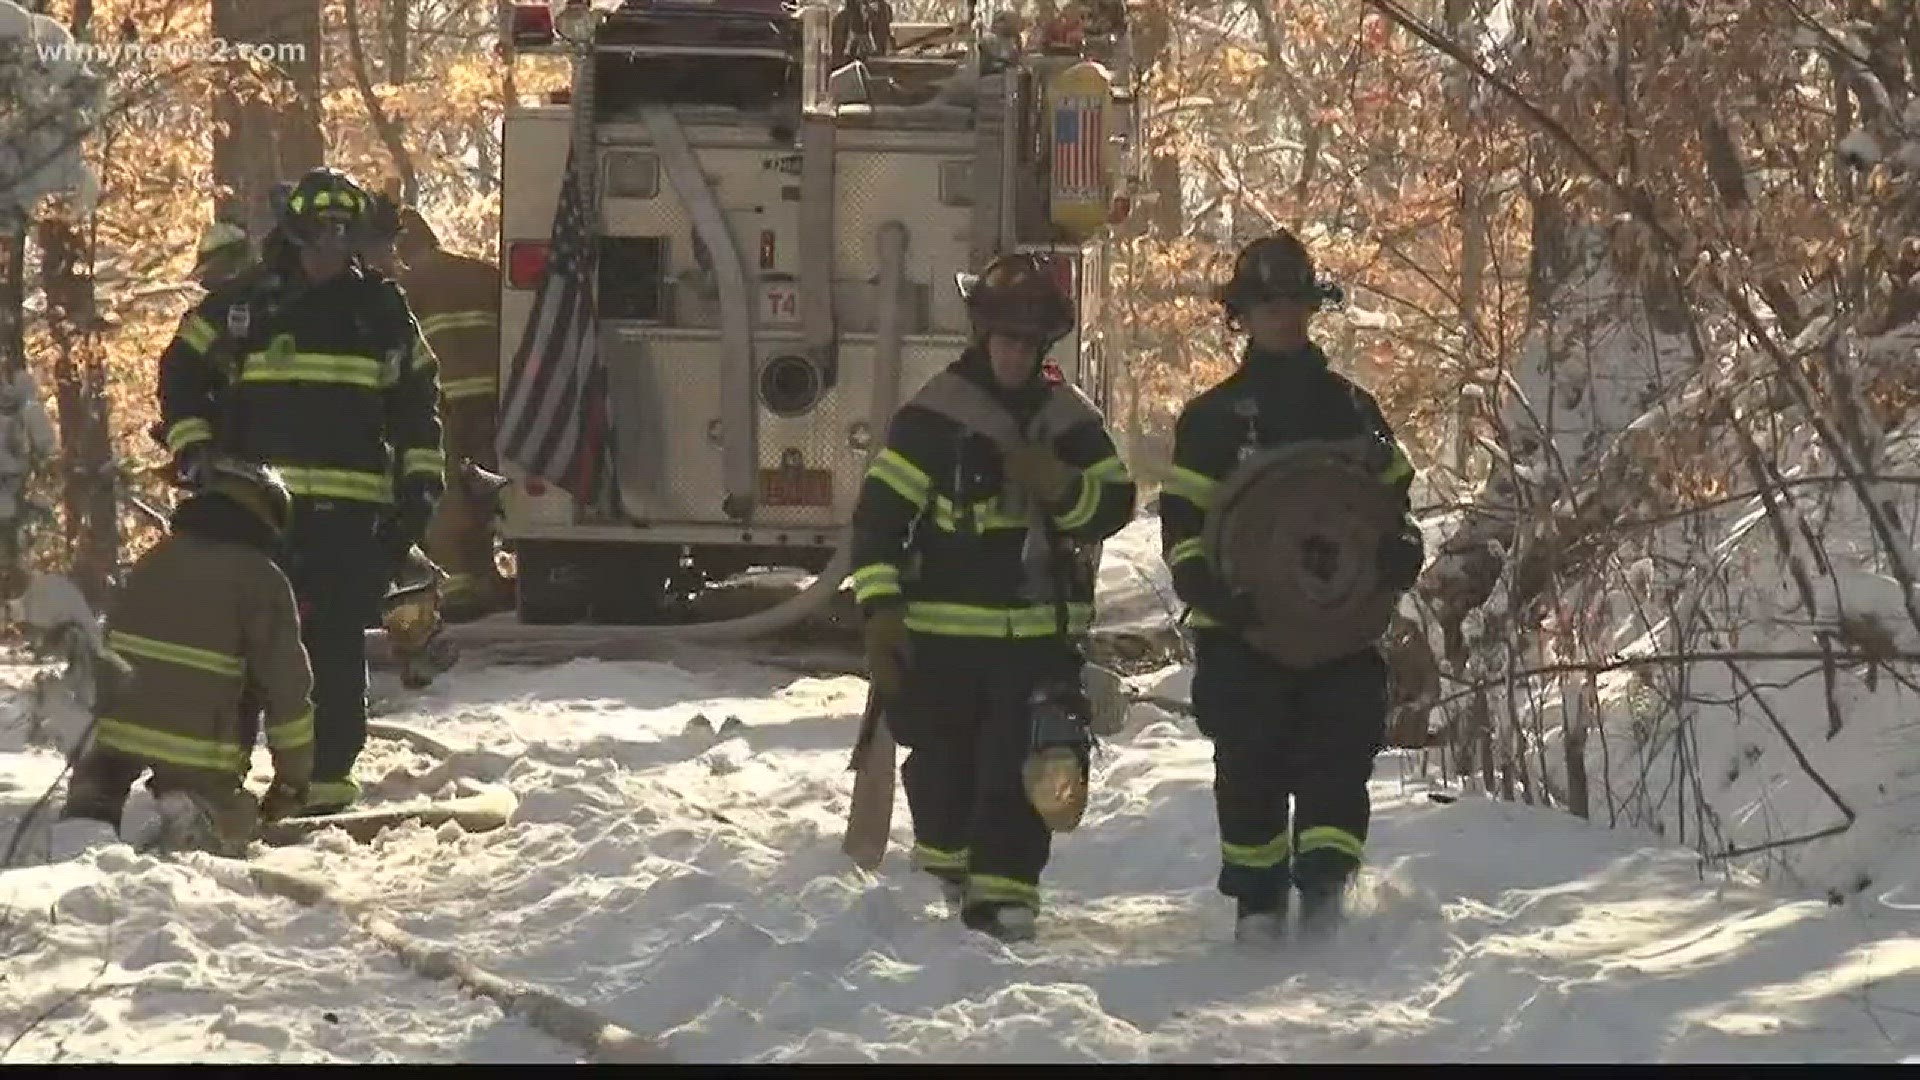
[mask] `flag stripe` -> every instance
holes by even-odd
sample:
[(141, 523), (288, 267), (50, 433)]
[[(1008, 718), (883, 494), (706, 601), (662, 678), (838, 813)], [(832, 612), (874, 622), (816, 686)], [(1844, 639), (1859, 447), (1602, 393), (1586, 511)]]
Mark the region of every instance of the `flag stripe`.
[(598, 340), (596, 310), (597, 262), (587, 210), (589, 196), (574, 166), (574, 151), (570, 148), (552, 232), (546, 276), (540, 285), (507, 378), (497, 448), (501, 457), (569, 492), (578, 501), (602, 513), (617, 513), (617, 488), (612, 469), (614, 434), (608, 415), (608, 378)]
[(1055, 149), (1056, 187), (1067, 196), (1098, 198), (1103, 192), (1103, 155), (1105, 136), (1102, 102), (1096, 97), (1071, 97), (1063, 99), (1056, 114), (1054, 131)]

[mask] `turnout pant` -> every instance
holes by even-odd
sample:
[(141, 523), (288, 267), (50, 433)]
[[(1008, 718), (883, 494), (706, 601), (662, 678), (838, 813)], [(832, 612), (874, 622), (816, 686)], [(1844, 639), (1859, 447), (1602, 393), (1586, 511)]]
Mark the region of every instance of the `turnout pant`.
[(1050, 856), (1051, 834), (1025, 795), (1021, 772), (1032, 742), (1028, 694), (1046, 679), (1079, 674), (1079, 662), (1056, 640), (977, 639), (914, 634), (910, 646), (910, 661), (899, 704), (885, 718), (896, 741), (910, 751), (900, 770), (915, 832), (914, 865), (944, 880), (965, 885), (967, 905), (1010, 904), (1039, 909), (1039, 877)]
[(1369, 781), (1375, 755), (1383, 748), (1387, 706), (1387, 668), (1379, 649), (1370, 648), (1307, 670), (1288, 670), (1247, 645), (1235, 634), (1213, 629), (1198, 631), (1192, 697), (1198, 727), (1214, 742), (1215, 796), (1222, 850), (1218, 890), (1254, 909), (1279, 906), (1291, 884), (1308, 893), (1341, 888), (1360, 863), (1370, 817)]
[(242, 844), (251, 839), (258, 824), (258, 801), (242, 786), (242, 777), (216, 771), (152, 762), (113, 748), (91, 745), (73, 767), (61, 819), (83, 818), (105, 822), (118, 830), (132, 786), (144, 771), (152, 769), (148, 787), (157, 798), (175, 790), (190, 794), (207, 809), (218, 837), (225, 843)]
[(495, 564), (490, 509), (485, 503), (470, 496), (457, 477), (448, 486), (430, 522), (423, 547), (427, 554), (449, 574), (442, 615), (450, 622), (465, 621), (480, 617), (512, 604), (512, 589)]
[(366, 738), (368, 676), (365, 652), (365, 628), (376, 624), (392, 569), (389, 548), (375, 536), (383, 508), (365, 502), (298, 499), (282, 559), (300, 606), (302, 637), (314, 675), (315, 760), (310, 802), (319, 805), (351, 803), (359, 794), (350, 774)]

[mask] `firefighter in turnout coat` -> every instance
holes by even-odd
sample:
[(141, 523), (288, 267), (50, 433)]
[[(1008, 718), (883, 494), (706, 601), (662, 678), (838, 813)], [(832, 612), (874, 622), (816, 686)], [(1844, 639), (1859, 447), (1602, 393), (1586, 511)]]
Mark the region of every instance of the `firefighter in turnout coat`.
[(398, 279), (440, 366), (443, 423), (448, 460), (445, 491), (426, 534), (424, 552), (450, 575), (443, 588), (443, 616), (450, 622), (468, 621), (513, 606), (513, 587), (496, 565), (493, 536), (494, 499), (475, 493), (460, 474), (462, 462), (469, 461), (491, 472), (497, 470), (495, 443), (498, 398), (500, 273), (492, 263), (447, 251), (419, 211), (376, 194), (377, 231), (386, 244), (377, 265)]
[(207, 454), (215, 450), (275, 466), (294, 496), (294, 514), (280, 558), (301, 602), (302, 632), (314, 673), (316, 744), (310, 812), (341, 810), (359, 797), (351, 769), (365, 742), (367, 676), (363, 630), (377, 621), (396, 552), (422, 539), (444, 485), (437, 366), (399, 286), (355, 260), (354, 247), (365, 239), (372, 200), (345, 174), (324, 168), (310, 171), (291, 189), (278, 230), (286, 240), (257, 278), (215, 291), (188, 314), (160, 360), (161, 429), (179, 474), (190, 482)]
[[(314, 716), (310, 696), (312, 679), (290, 583), (272, 559), (291, 513), (291, 497), (279, 477), (258, 465), (216, 459), (203, 464), (201, 485), (172, 515), (170, 534), (137, 560), (106, 618), (106, 644), (130, 667), (130, 674), (102, 678), (93, 740), (75, 765), (63, 817), (96, 819), (118, 828), (132, 783), (145, 771), (165, 813), (183, 800), (192, 812), (163, 816), (204, 821), (191, 841), (236, 853), (253, 835), (258, 814), (276, 818), (303, 805), (314, 762)], [(274, 781), (263, 806), (244, 788), (254, 739), (253, 719), (242, 705), (243, 694), (264, 703), (266, 735), (274, 767)]]
[[(1197, 658), (1191, 696), (1199, 728), (1214, 742), (1215, 794), (1223, 854), (1218, 890), (1237, 901), (1241, 939), (1272, 941), (1283, 932), (1292, 889), (1302, 893), (1301, 928), (1314, 934), (1338, 924), (1342, 892), (1361, 861), (1370, 815), (1367, 787), (1375, 755), (1384, 744), (1389, 672), (1379, 648), (1369, 647), (1306, 670), (1292, 670), (1253, 648), (1240, 636), (1257, 619), (1250, 596), (1234, 593), (1212, 572), (1202, 538), (1212, 493), (1246, 455), (1298, 440), (1337, 440), (1372, 434), (1391, 448), (1390, 463), (1376, 479), (1397, 489), (1403, 508), (1414, 471), (1371, 395), (1329, 368), (1326, 356), (1308, 335), (1308, 321), (1323, 302), (1340, 298), (1339, 287), (1317, 279), (1310, 256), (1298, 239), (1285, 232), (1253, 242), (1239, 254), (1231, 280), (1217, 292), (1231, 328), (1251, 338), (1236, 372), (1186, 405), (1176, 423), (1172, 469), (1161, 496), (1163, 552), (1194, 633)], [(1419, 535), (1410, 520), (1379, 549), (1382, 583), (1401, 591), (1412, 584), (1424, 557)]]
[[(1131, 519), (1136, 494), (1099, 411), (1041, 358), (1074, 324), (1073, 305), (1038, 259), (1015, 254), (997, 259), (979, 276), (959, 275), (973, 325), (973, 343), (897, 412), (865, 478), (853, 519), (853, 582), (863, 611), (872, 689), (895, 739), (910, 750), (901, 774), (915, 830), (914, 865), (936, 876), (968, 927), (1012, 940), (1031, 935), (1040, 903), (1039, 877), (1050, 855), (1051, 832), (1073, 827), (1084, 804), (1088, 745), (1079, 643), (1091, 625), (1096, 546)], [(1063, 797), (1044, 800), (1035, 789), (1057, 780), (1062, 756), (1072, 772)]]

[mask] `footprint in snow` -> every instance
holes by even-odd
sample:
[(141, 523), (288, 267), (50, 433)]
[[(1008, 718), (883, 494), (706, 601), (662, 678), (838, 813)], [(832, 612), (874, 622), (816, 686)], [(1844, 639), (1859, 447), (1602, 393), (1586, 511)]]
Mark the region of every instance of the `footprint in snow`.
[(716, 730), (711, 720), (704, 714), (696, 714), (684, 727), (681, 734), (684, 739), (706, 746), (738, 736), (744, 731), (745, 724), (736, 716), (727, 716)]

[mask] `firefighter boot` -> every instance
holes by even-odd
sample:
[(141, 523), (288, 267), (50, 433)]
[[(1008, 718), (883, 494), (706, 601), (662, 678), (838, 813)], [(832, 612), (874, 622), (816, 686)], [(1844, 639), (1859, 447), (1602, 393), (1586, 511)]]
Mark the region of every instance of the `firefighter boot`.
[(211, 809), (187, 791), (175, 789), (161, 793), (156, 800), (157, 822), (144, 841), (143, 848), (162, 852), (216, 850), (219, 846)]
[(1303, 885), (1301, 889), (1301, 908), (1299, 930), (1303, 938), (1312, 941), (1328, 941), (1335, 937), (1344, 920), (1344, 888), (1339, 886), (1331, 887), (1308, 887)]
[(1254, 903), (1244, 899), (1238, 901), (1234, 936), (1237, 943), (1258, 949), (1273, 948), (1285, 940), (1288, 903), (1288, 892), (1283, 890), (1275, 902)]
[(967, 928), (988, 934), (1004, 942), (1028, 941), (1034, 938), (1036, 933), (1037, 913), (1032, 907), (1017, 903), (987, 901), (966, 905), (961, 912), (962, 922)]

